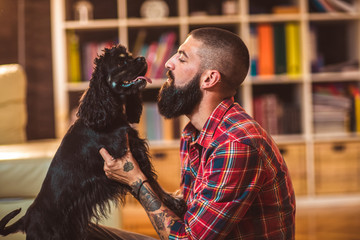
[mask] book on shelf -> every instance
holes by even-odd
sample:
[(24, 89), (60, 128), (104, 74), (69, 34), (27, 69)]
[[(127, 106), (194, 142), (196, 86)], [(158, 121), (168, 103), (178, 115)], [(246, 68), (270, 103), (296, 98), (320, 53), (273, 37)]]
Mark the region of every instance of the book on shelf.
[(349, 90), (352, 102), (351, 120), (351, 124), (350, 126), (352, 131), (355, 132), (360, 133), (360, 90), (358, 86), (354, 85), (350, 85), (349, 88)]
[(274, 6), (272, 9), (272, 13), (277, 14), (295, 14), (300, 12), (300, 10), (299, 6), (293, 5), (277, 5), (279, 6)]
[(104, 41), (98, 42), (94, 41), (90, 41), (83, 44), (82, 53), (83, 54), (82, 61), (82, 66), (83, 72), (82, 70), (83, 77), (83, 81), (89, 81), (91, 78), (95, 65), (94, 60), (100, 55), (101, 55), (104, 48), (111, 48), (115, 43), (116, 45), (116, 41)]
[(251, 76), (255, 76), (258, 75), (258, 42), (257, 27), (253, 25), (251, 25), (250, 28), (250, 37), (249, 44), (250, 62), (250, 74)]
[(144, 29), (140, 29), (137, 35), (134, 46), (132, 50), (132, 54), (135, 56), (142, 56), (142, 46), (144, 45), (147, 34), (147, 31)]
[(301, 73), (300, 31), (299, 24), (294, 22), (289, 22), (285, 23), (276, 23), (272, 24), (264, 23), (250, 26), (250, 39), (249, 48), (251, 61), (250, 74), (252, 76), (267, 76), (285, 74), (290, 77), (297, 76)]
[(290, 76), (297, 76), (301, 74), (301, 66), (300, 37), (300, 28), (299, 23), (293, 22), (289, 22), (285, 23), (285, 32), (286, 52), (287, 70), (287, 74)]
[(313, 113), (314, 133), (345, 133), (353, 130), (351, 126), (353, 124), (351, 118), (352, 112), (354, 111), (354, 107), (353, 102), (351, 98), (347, 93), (347, 88), (333, 84), (320, 84), (314, 86), (314, 92), (312, 93), (313, 103)]
[(300, 133), (300, 111), (298, 106), (294, 103), (286, 103), (281, 100), (277, 95), (273, 93), (263, 94), (255, 97), (253, 101), (254, 113), (254, 119), (266, 130), (271, 134), (277, 135), (282, 134), (289, 134)]
[(258, 54), (258, 74), (262, 76), (269, 75), (274, 75), (274, 39), (273, 27), (271, 24), (265, 23), (260, 23), (262, 24), (258, 24), (258, 29), (257, 27), (258, 35), (258, 49), (259, 47)]
[(166, 119), (160, 115), (156, 102), (145, 102), (143, 105), (143, 112), (141, 116), (139, 124), (136, 126), (140, 136), (149, 140), (172, 140), (179, 139), (182, 130), (184, 126), (184, 122), (185, 120), (181, 117), (176, 118), (172, 119)]
[(275, 73), (278, 74), (282, 74), (287, 72), (287, 62), (286, 55), (285, 28), (284, 24), (280, 23), (276, 24), (274, 24), (274, 45), (275, 69)]
[[(166, 32), (159, 37), (158, 41), (153, 41), (150, 43), (143, 42), (142, 47), (141, 45), (139, 54), (145, 57), (147, 61), (148, 65), (148, 70), (146, 76), (148, 77), (157, 79), (165, 77), (166, 69), (164, 66), (166, 62), (171, 56), (174, 53), (177, 36), (175, 32)], [(143, 35), (145, 33), (138, 33)], [(140, 37), (138, 35), (137, 39)]]
[(67, 39), (68, 49), (67, 47), (68, 53), (68, 81), (72, 83), (81, 81), (81, 65), (79, 45), (79, 38), (74, 31), (69, 31), (67, 34)]
[(355, 13), (356, 11), (355, 3), (343, 0), (311, 0), (309, 1), (310, 5), (310, 9), (311, 9), (316, 12), (326, 13), (329, 12), (340, 12)]
[(311, 68), (311, 72), (315, 73), (320, 71), (320, 68), (323, 67), (323, 63), (324, 63), (322, 55), (318, 53), (317, 33), (317, 30), (315, 26), (314, 25), (310, 25), (309, 37), (310, 41), (310, 47), (311, 49), (309, 53), (310, 54)]

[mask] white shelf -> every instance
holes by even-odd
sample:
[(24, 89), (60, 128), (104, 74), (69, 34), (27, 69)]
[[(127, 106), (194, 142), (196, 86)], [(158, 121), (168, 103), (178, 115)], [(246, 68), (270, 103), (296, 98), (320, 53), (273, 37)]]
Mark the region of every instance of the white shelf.
[(252, 23), (259, 23), (266, 22), (268, 23), (283, 22), (300, 21), (300, 14), (254, 14), (249, 17), (249, 21)]
[(338, 12), (334, 12), (332, 13), (313, 13), (309, 14), (309, 20), (312, 21), (335, 21), (354, 20), (359, 20), (359, 13), (346, 13)]
[(80, 21), (66, 21), (64, 24), (64, 28), (68, 30), (89, 30), (94, 29), (92, 30), (111, 29), (116, 29), (120, 26), (125, 26), (127, 22), (115, 19), (109, 19), (107, 20), (91, 20), (82, 22)]

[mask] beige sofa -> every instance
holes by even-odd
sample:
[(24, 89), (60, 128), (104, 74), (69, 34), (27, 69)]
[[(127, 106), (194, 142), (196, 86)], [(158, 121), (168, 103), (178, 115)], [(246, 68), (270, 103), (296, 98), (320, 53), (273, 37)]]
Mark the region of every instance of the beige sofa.
[[(24, 214), (36, 196), (40, 189), (50, 163), (53, 156), (60, 143), (58, 140), (49, 140), (45, 141), (41, 141), (31, 142), (20, 144), (4, 145), (0, 145), (0, 219), (13, 210), (21, 207), (22, 211), (13, 222)], [(120, 211), (113, 207), (112, 213), (109, 219), (103, 221), (102, 224), (114, 227), (120, 227)], [(16, 240), (21, 239), (25, 239), (25, 235), (18, 232), (17, 234), (5, 237), (0, 239)]]
[(8, 64), (4, 65), (0, 65), (0, 144), (20, 143), (26, 141), (26, 131), (25, 131), (27, 119), (26, 100), (26, 75), (22, 67), (18, 64)]

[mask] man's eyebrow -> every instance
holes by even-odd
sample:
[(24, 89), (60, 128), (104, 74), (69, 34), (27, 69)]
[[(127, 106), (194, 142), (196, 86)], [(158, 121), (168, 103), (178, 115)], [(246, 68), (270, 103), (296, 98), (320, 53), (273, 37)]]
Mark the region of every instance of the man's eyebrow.
[(188, 56), (185, 51), (181, 50), (178, 51), (179, 54), (183, 54), (187, 59), (188, 57)]

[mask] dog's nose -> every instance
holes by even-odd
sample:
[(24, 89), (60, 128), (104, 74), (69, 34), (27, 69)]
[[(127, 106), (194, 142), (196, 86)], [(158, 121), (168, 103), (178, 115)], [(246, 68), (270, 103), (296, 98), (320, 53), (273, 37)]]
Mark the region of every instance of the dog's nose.
[(134, 60), (138, 62), (146, 63), (146, 61), (145, 57), (139, 56), (141, 57), (138, 57)]
[(136, 59), (135, 57), (135, 62), (138, 64), (145, 66), (147, 66), (147, 63), (145, 58), (143, 57), (137, 57)]

